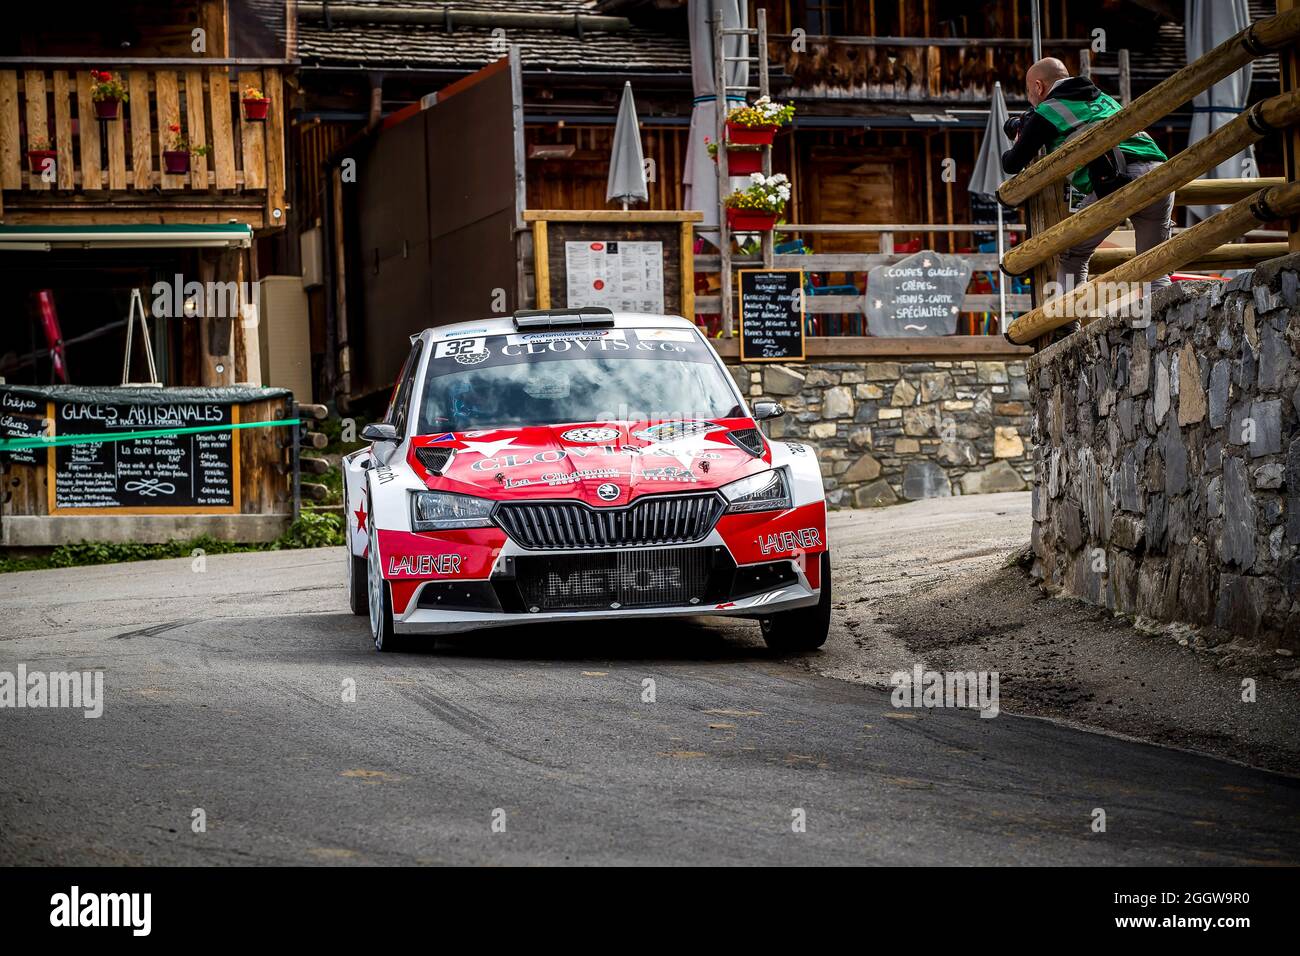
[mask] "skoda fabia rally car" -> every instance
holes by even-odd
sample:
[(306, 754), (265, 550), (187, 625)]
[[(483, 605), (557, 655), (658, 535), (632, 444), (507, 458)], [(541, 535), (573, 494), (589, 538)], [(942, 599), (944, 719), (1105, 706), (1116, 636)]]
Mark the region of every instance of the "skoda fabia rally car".
[(819, 647), (829, 632), (831, 586), (824, 495), (819, 465), (812, 449), (795, 442), (767, 440), (755, 423), (784, 413), (777, 403), (758, 402), (752, 412), (717, 354), (691, 323), (681, 318), (591, 310), (531, 312), (434, 329), (416, 335), (384, 420), (362, 431), (370, 446), (343, 458), (350, 605), (355, 614), (368, 614), (375, 647), (383, 652), (430, 635), (516, 624), (622, 618), (722, 615), (758, 619), (768, 645), (786, 651)]

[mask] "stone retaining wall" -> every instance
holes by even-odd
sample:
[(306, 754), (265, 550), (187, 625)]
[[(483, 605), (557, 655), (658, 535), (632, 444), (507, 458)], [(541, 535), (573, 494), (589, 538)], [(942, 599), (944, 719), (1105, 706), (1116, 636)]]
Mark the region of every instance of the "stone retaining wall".
[(731, 371), (750, 398), (780, 401), (788, 413), (769, 424), (771, 438), (796, 438), (817, 447), (831, 507), (871, 507), (930, 497), (1025, 489), (1033, 471), (1026, 444), (1030, 407), (1023, 361), (945, 361), (921, 360), (732, 365)]
[(1297, 255), (1272, 261), (1230, 282), (1179, 283), (1154, 297), (1151, 325), (1142, 329), (1120, 320), (1100, 321), (1031, 358), (1027, 366), (1034, 393), (1034, 571), (1049, 587), (1126, 614), (1206, 625), (1274, 647), (1295, 648), (1300, 630), (1300, 603), (1294, 601), (1300, 570), (1296, 547), (1300, 542), (1300, 312), (1297, 308)]

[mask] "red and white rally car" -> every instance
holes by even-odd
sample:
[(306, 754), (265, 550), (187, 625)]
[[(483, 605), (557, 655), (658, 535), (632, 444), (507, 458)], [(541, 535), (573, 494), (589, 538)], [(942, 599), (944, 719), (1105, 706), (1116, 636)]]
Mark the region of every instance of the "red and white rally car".
[(350, 609), (369, 616), (375, 648), (389, 651), (413, 635), (449, 633), (524, 623), (705, 614), (757, 618), (770, 647), (789, 650), (818, 648), (829, 633), (831, 589), (823, 482), (814, 450), (798, 442), (766, 440), (755, 423), (785, 413), (777, 403), (759, 402), (752, 411), (708, 340), (683, 318), (589, 310), (532, 312), (427, 330), (415, 336), (384, 421), (364, 428), (370, 446), (343, 458)]

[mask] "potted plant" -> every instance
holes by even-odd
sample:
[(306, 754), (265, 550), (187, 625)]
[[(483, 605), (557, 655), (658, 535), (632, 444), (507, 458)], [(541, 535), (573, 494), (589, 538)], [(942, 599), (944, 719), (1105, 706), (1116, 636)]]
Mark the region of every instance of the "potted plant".
[[(762, 155), (761, 148), (749, 147), (733, 148), (729, 146), (727, 152), (728, 174), (735, 176), (746, 176), (762, 170)], [(706, 136), (706, 148), (715, 163), (718, 161), (718, 144), (709, 142)]]
[(190, 172), (191, 155), (207, 156), (211, 148), (207, 145), (191, 146), (181, 132), (181, 127), (177, 124), (171, 124), (168, 128), (172, 135), (172, 142), (170, 148), (163, 151), (164, 173), (171, 175), (181, 175)]
[(760, 97), (754, 104), (736, 107), (728, 113), (726, 125), (728, 144), (770, 146), (778, 128), (791, 122), (795, 111), (794, 104), (776, 104), (769, 97)]
[(96, 115), (99, 120), (114, 120), (118, 118), (120, 103), (127, 102), (129, 98), (126, 88), (120, 78), (107, 71), (92, 70), (91, 75), (93, 82), (91, 89)]
[(242, 102), (245, 119), (249, 121), (265, 121), (269, 108), (270, 102), (261, 90), (253, 86), (244, 88), (242, 95)]
[(750, 183), (745, 189), (736, 191), (725, 199), (728, 227), (734, 231), (769, 231), (773, 229), (777, 219), (783, 212), (791, 193), (790, 181), (781, 173), (765, 178), (760, 172), (750, 175)]
[(29, 136), (27, 153), (29, 168), (33, 175), (41, 175), (48, 169), (53, 170), (55, 166), (57, 153), (46, 138), (39, 136)]

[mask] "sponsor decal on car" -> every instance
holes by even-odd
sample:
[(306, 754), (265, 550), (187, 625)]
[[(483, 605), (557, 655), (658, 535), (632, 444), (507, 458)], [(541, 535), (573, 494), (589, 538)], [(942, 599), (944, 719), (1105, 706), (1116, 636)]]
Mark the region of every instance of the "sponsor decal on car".
[(596, 444), (615, 440), (620, 436), (617, 429), (605, 427), (585, 427), (581, 428), (570, 429), (562, 433), (560, 437), (566, 441), (578, 443)]
[(503, 483), (505, 488), (513, 488), (540, 484), (552, 487), (560, 487), (590, 480), (619, 478), (621, 473), (615, 469), (609, 468), (584, 469), (569, 473), (561, 473), (553, 472), (544, 474), (536, 478), (508, 479)]
[(415, 576), (450, 575), (459, 573), (463, 559), (460, 554), (451, 553), (447, 554), (390, 555), (388, 576), (402, 575)]
[(794, 531), (784, 531), (758, 537), (757, 543), (763, 555), (792, 552), (798, 550), (804, 550), (822, 546), (819, 528), (805, 528)]
[(667, 467), (646, 468), (641, 471), (640, 477), (649, 481), (678, 481), (695, 482), (699, 479), (689, 470), (680, 467), (666, 466)]
[(507, 336), (507, 344), (514, 345), (542, 342), (561, 341), (591, 341), (601, 339), (625, 341), (624, 329), (573, 329), (571, 330), (558, 330), (511, 334)]

